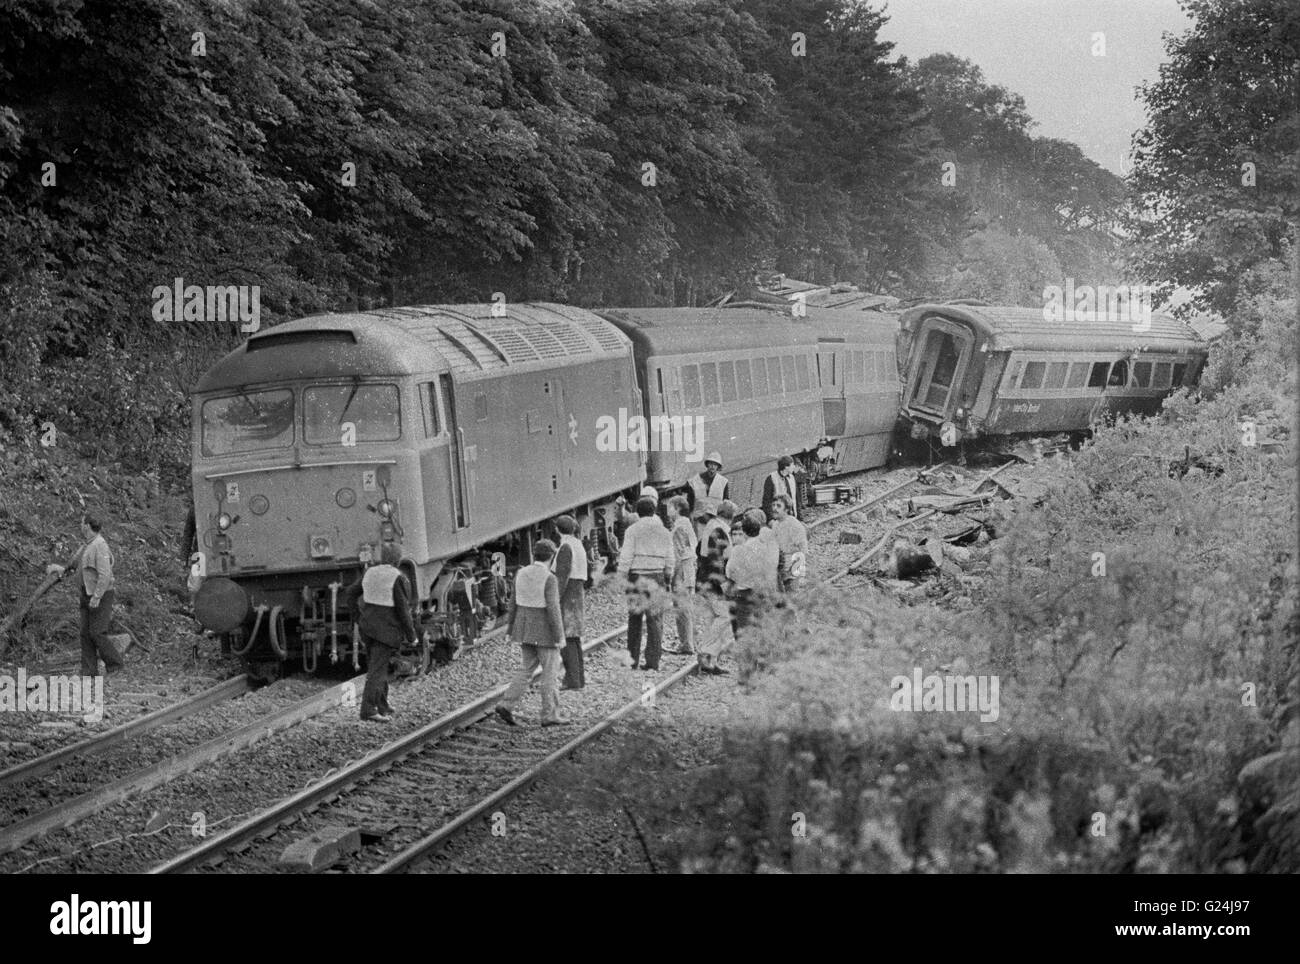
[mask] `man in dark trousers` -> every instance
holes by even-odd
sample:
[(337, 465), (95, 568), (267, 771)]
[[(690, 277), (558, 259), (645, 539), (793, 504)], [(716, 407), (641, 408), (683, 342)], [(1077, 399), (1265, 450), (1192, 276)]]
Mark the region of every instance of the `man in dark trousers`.
[(79, 577), (81, 660), (81, 673), (83, 677), (99, 676), (99, 661), (102, 656), (107, 674), (113, 674), (124, 667), (124, 660), (108, 637), (115, 595), (114, 588), (113, 555), (101, 533), (101, 522), (88, 512), (81, 519), (81, 533), (86, 542), (64, 565), (52, 564), (47, 567), (47, 574), (56, 574), (62, 579), (68, 570), (77, 568)]
[(671, 535), (657, 515), (655, 501), (642, 497), (637, 503), (638, 521), (626, 531), (618, 563), (618, 572), (627, 579), (628, 626), (627, 642), (632, 668), (636, 670), (641, 651), (643, 622), (646, 630), (645, 671), (657, 672), (661, 653), (663, 611), (667, 601), (667, 590), (675, 565)]
[(790, 505), (790, 513), (797, 521), (800, 517), (797, 494), (798, 486), (794, 471), (794, 459), (788, 455), (782, 455), (778, 461), (778, 468), (765, 479), (762, 500), (762, 508), (766, 517), (770, 519), (774, 517), (772, 506), (776, 498), (783, 495), (788, 498)]
[(393, 711), (388, 702), (389, 663), (404, 640), (413, 646), (417, 640), (411, 612), (410, 589), (406, 576), (396, 567), (401, 557), (400, 550), (394, 543), (384, 543), (380, 553), (380, 563), (368, 568), (361, 579), (344, 590), (346, 603), (353, 613), (360, 611), (359, 632), (367, 652), (367, 674), (359, 716), (364, 721), (386, 723), (392, 720)]
[(579, 525), (572, 516), (562, 515), (554, 522), (560, 536), (559, 550), (552, 561), (552, 569), (557, 581), (565, 642), (561, 655), (564, 671), (563, 690), (581, 690), (585, 685), (585, 669), (581, 638), (584, 633), (586, 584), (588, 580), (588, 561), (585, 547), (578, 537)]

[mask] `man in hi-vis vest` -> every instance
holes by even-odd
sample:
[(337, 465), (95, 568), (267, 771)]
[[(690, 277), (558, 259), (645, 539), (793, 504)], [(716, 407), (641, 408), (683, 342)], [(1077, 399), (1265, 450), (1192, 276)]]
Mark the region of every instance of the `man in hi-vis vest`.
[(778, 468), (765, 479), (762, 501), (762, 509), (769, 520), (773, 517), (772, 505), (776, 498), (783, 495), (789, 499), (791, 515), (796, 519), (800, 518), (797, 494), (797, 481), (794, 470), (795, 466), (794, 459), (788, 455), (782, 455), (778, 461)]
[(394, 712), (388, 703), (388, 682), (390, 661), (404, 640), (414, 646), (416, 634), (411, 612), (410, 589), (406, 576), (396, 567), (401, 557), (400, 550), (394, 543), (384, 543), (380, 553), (380, 563), (368, 568), (361, 579), (344, 590), (345, 601), (354, 614), (360, 609), (358, 629), (367, 654), (367, 673), (360, 711), (361, 720), (384, 723), (391, 721)]
[(729, 480), (721, 474), (722, 461), (720, 453), (715, 451), (710, 453), (705, 460), (705, 469), (690, 479), (686, 495), (690, 509), (690, 516), (696, 525), (697, 539), (705, 523), (704, 512), (709, 510), (716, 514), (718, 508), (723, 501), (729, 498)]

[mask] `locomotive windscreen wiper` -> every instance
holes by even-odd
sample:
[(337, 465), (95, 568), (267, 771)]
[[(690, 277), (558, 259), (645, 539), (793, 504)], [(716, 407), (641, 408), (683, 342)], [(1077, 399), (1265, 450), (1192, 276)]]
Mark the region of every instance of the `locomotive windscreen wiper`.
[(339, 424), (342, 424), (347, 412), (359, 389), (361, 383), (359, 377), (354, 377), (352, 388), (344, 407), (340, 415)]

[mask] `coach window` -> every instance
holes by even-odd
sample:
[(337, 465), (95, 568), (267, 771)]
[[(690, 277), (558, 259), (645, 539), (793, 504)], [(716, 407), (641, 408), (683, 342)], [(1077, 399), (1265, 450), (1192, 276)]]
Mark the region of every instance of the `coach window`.
[(1120, 360), (1113, 365), (1110, 376), (1106, 387), (1126, 387), (1128, 379), (1128, 365), (1126, 360)]
[(801, 391), (807, 390), (811, 388), (811, 381), (808, 356), (804, 355), (797, 355), (795, 359), (798, 386)]
[(700, 365), (700, 373), (704, 407), (713, 406), (719, 404), (719, 397), (717, 377), (717, 365), (713, 363), (705, 363)]
[(1071, 365), (1065, 386), (1068, 389), (1075, 389), (1083, 387), (1087, 379), (1089, 367), (1089, 363), (1083, 362), (1076, 362)]
[(735, 401), (737, 397), (735, 366), (733, 361), (719, 362), (718, 368), (721, 393), (721, 401), (725, 403)]
[(754, 397), (758, 398), (766, 396), (769, 390), (765, 358), (754, 358), (752, 365), (752, 376), (754, 392)]
[(1186, 371), (1189, 366), (1185, 363), (1174, 363), (1172, 371), (1172, 387), (1178, 387), (1182, 385)]
[(780, 359), (775, 356), (767, 358), (767, 367), (770, 390), (772, 394), (782, 394), (784, 391)]
[(1137, 387), (1144, 388), (1150, 388), (1152, 362), (1136, 362), (1134, 365), (1134, 380)]
[(1156, 389), (1168, 389), (1171, 385), (1171, 363), (1165, 362), (1155, 364), (1152, 387)]
[(1041, 388), (1047, 363), (1039, 361), (1026, 362), (1024, 373), (1019, 384), (1020, 390)]
[(681, 378), (686, 408), (691, 411), (700, 408), (702, 403), (698, 369), (694, 364), (681, 367)]
[(475, 414), (476, 420), (481, 422), (488, 420), (488, 399), (485, 393), (480, 393), (475, 396)]
[(1088, 388), (1105, 388), (1107, 381), (1107, 375), (1111, 364), (1107, 362), (1097, 362), (1093, 364), (1091, 373), (1088, 382)]
[(1060, 389), (1065, 387), (1067, 372), (1069, 366), (1069, 362), (1050, 362), (1048, 367), (1043, 386), (1046, 389)]
[(742, 400), (752, 398), (754, 393), (751, 381), (750, 363), (748, 359), (742, 359), (735, 362), (738, 396)]
[(355, 442), (392, 441), (400, 438), (400, 409), (398, 388), (393, 385), (368, 385), (354, 384), (309, 386), (303, 392), (304, 438), (308, 444), (323, 445), (341, 444), (343, 424), (350, 423), (355, 427)]

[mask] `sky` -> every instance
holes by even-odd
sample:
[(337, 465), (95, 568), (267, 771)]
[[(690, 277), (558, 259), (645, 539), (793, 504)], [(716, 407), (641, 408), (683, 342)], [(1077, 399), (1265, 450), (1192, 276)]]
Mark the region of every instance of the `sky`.
[[(915, 60), (932, 53), (949, 52), (970, 60), (981, 68), (987, 81), (1020, 94), (1037, 125), (1032, 134), (1072, 141), (1090, 158), (1116, 174), (1125, 174), (1131, 135), (1145, 124), (1144, 110), (1134, 88), (1143, 82), (1157, 79), (1159, 66), (1165, 58), (1162, 33), (1182, 34), (1191, 24), (1175, 0), (887, 0), (888, 21), (880, 32), (881, 39), (896, 44), (892, 54)], [(1096, 33), (1104, 34), (1104, 56), (1093, 55)]]

